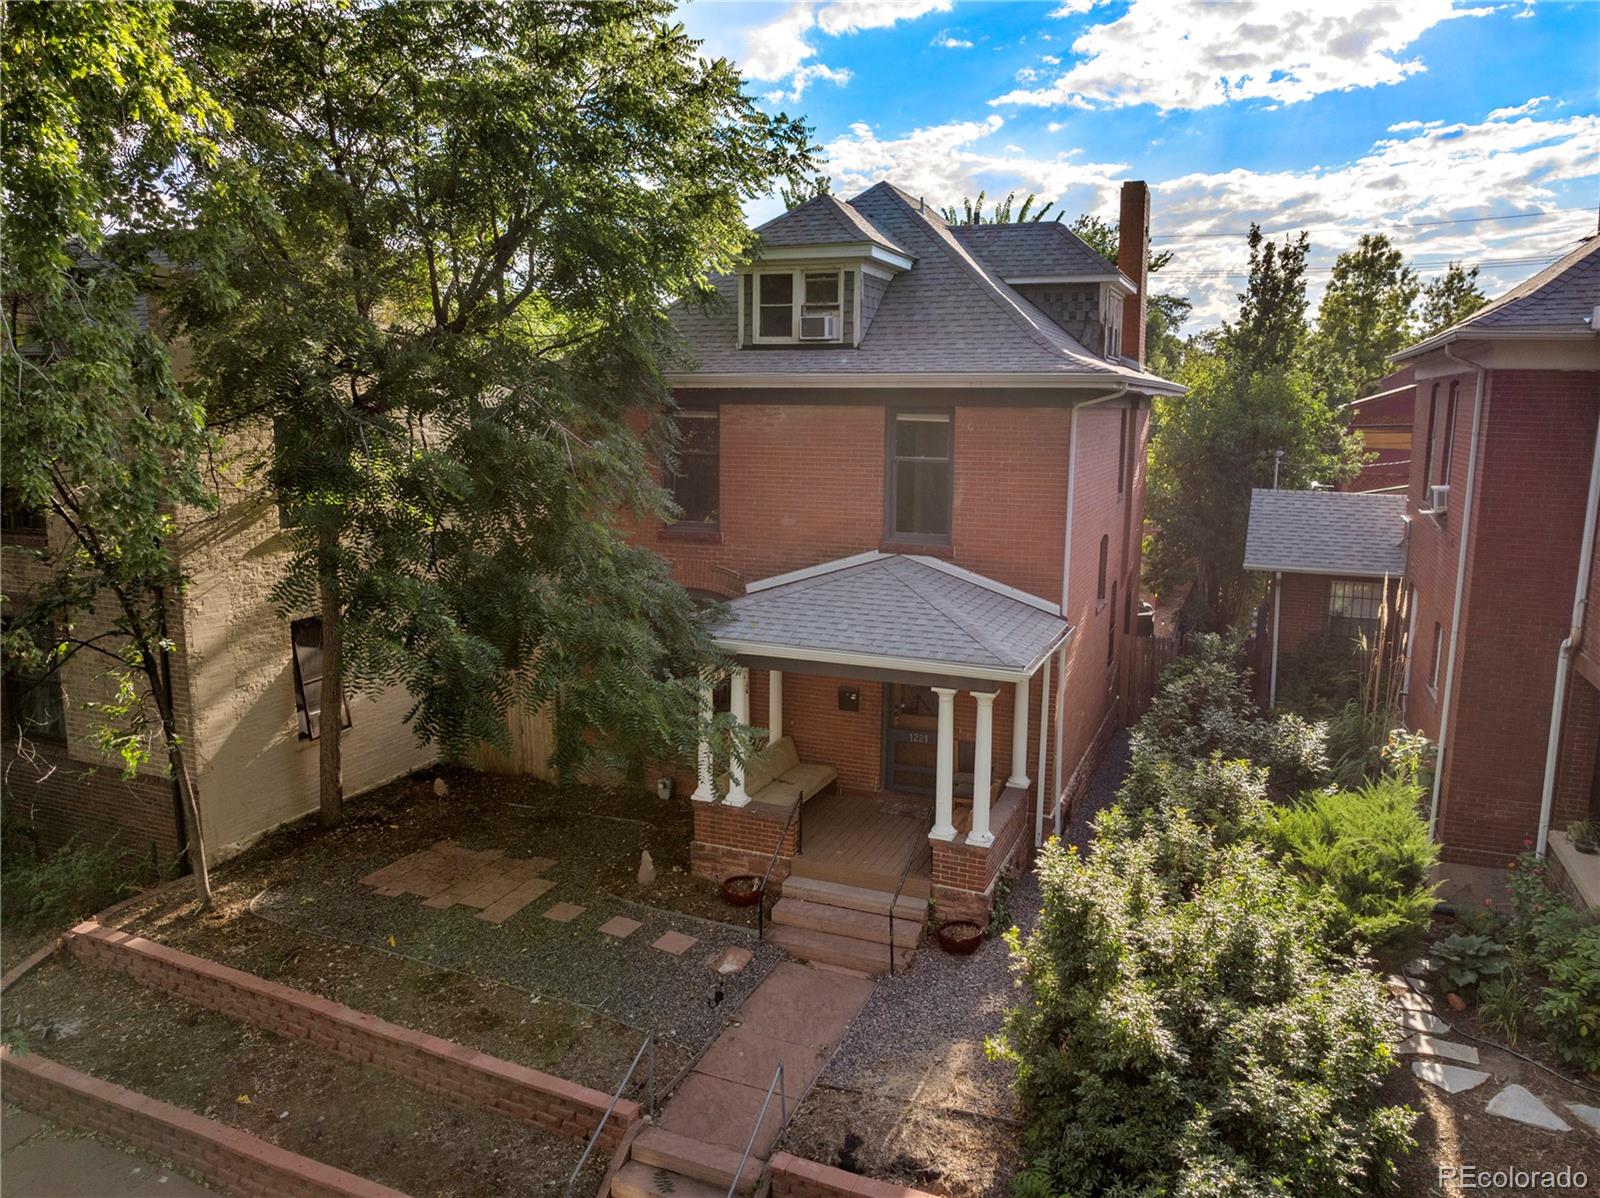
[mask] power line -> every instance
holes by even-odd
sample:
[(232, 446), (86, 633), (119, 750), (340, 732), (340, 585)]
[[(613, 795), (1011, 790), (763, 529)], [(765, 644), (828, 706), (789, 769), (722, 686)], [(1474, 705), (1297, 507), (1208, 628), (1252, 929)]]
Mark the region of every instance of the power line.
[[(1199, 280), (1217, 278), (1248, 278), (1250, 273), (1245, 271), (1160, 272), (1152, 277), (1155, 281), (1172, 280)], [(1560, 259), (1564, 255), (1560, 253), (1546, 256), (1510, 259), (1486, 260), (1471, 264), (1484, 269), (1504, 268), (1536, 265), (1547, 265)], [(1411, 268), (1419, 271), (1446, 269), (1451, 263), (1462, 259), (1453, 259), (1449, 261), (1409, 264)], [(1332, 273), (1335, 267), (1307, 267), (1305, 273), (1310, 274)]]
[[(1419, 228), (1482, 222), (1533, 219), (1575, 213), (1595, 213), (1596, 209), (1589, 207), (1572, 207), (1521, 213), (1413, 222), (1395, 225), (1358, 227), (1349, 225), (1310, 227), (1295, 227), (1261, 231), (1264, 236), (1276, 236), (1301, 232), (1312, 233), (1336, 231), (1341, 232), (1358, 232), (1401, 231)], [(1246, 238), (1249, 230), (1242, 232), (1214, 232), (1159, 234), (1152, 235), (1151, 241), (1174, 240), (1180, 242), (1203, 239)]]

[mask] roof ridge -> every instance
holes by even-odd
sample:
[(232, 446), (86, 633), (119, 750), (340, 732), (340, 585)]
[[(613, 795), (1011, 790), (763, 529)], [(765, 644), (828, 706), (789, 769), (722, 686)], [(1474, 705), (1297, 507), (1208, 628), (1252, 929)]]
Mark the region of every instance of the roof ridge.
[[(1014, 302), (1005, 292), (1012, 292), (1011, 288), (992, 274), (990, 270), (964, 249), (951, 231), (952, 227), (941, 219), (938, 225), (928, 222), (929, 229), (947, 258), (951, 258), (977, 279), (995, 305), (1008, 314), (1014, 322), (1044, 350), (1070, 360), (1073, 355), (1062, 351), (1019, 306), (1026, 301), (1019, 295)], [(888, 186), (891, 196), (911, 210), (911, 206), (897, 188), (885, 183), (874, 186)], [(1080, 344), (1062, 329), (1060, 333), (1075, 345)], [(1079, 345), (1085, 357), (1095, 357), (1088, 349)], [(914, 215), (926, 218), (926, 212), (912, 209)], [(1099, 359), (1116, 368), (1121, 368), (1109, 359)]]
[[(997, 645), (962, 614), (952, 609), (937, 596), (913, 592), (930, 608), (950, 621), (997, 661), (1004, 661), (1003, 653)], [(915, 555), (893, 555), (885, 560), (885, 569), (909, 590), (911, 585), (895, 571), (893, 563), (900, 561), (911, 563), (916, 569), (933, 571)]]

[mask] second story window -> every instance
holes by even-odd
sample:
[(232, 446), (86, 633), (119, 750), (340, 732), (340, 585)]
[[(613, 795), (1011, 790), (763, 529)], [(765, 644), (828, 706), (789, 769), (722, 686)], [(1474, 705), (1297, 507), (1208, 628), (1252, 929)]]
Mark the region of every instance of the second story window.
[(676, 527), (694, 526), (715, 527), (719, 521), (719, 412), (714, 409), (686, 409), (675, 414), (675, 420), (679, 431), (678, 464), (669, 481), (672, 495), (682, 513)]
[(950, 540), (953, 487), (953, 442), (951, 412), (890, 412), (889, 423), (887, 502), (888, 538), (945, 544)]
[(1106, 602), (1107, 594), (1109, 543), (1109, 535), (1102, 535), (1099, 546), (1097, 592), (1097, 609)]
[(840, 342), (843, 338), (843, 274), (839, 268), (756, 273), (755, 342)]

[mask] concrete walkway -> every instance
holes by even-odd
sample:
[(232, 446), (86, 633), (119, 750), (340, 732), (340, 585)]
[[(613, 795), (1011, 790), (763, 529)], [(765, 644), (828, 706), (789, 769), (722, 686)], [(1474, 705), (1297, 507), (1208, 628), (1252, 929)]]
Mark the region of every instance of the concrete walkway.
[(7, 1105), (0, 1114), (0, 1180), (7, 1198), (172, 1198), (219, 1198), (182, 1175), (97, 1139), (58, 1135), (52, 1125), (25, 1111)]
[[(872, 979), (787, 962), (778, 966), (745, 1001), (732, 1021), (674, 1093), (661, 1114), (660, 1126), (668, 1132), (743, 1153), (778, 1064), (784, 1067), (784, 1097), (791, 1115), (825, 1064), (830, 1053), (873, 992)], [(753, 1158), (767, 1159), (782, 1127), (781, 1103), (775, 1091), (752, 1149)]]

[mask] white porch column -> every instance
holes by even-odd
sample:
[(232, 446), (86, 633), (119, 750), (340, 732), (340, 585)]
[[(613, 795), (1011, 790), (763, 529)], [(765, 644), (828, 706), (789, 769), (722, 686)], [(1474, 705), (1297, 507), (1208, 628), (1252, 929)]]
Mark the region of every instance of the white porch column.
[(1035, 848), (1043, 845), (1043, 817), (1046, 792), (1047, 758), (1049, 738), (1049, 719), (1051, 708), (1051, 690), (1052, 658), (1047, 657), (1043, 664), (1041, 678), (1041, 708), (1039, 714), (1039, 732), (1036, 775)]
[(712, 747), (710, 741), (710, 731), (714, 716), (713, 686), (709, 676), (703, 674), (700, 681), (700, 706), (699, 735), (697, 751), (697, 788), (691, 796), (692, 801), (711, 802), (715, 800)]
[(935, 824), (929, 834), (931, 840), (952, 841), (956, 834), (953, 822), (954, 746), (954, 688), (932, 688), (938, 699), (935, 805)]
[[(731, 710), (735, 723), (742, 727), (748, 727), (750, 718), (749, 691), (749, 672), (747, 667), (739, 666), (733, 669), (731, 675)], [(725, 800), (728, 806), (741, 807), (749, 804), (751, 800), (744, 787), (745, 775), (745, 766), (739, 759), (736, 752), (729, 756), (729, 790)]]
[(1031, 784), (1026, 772), (1027, 743), (1030, 700), (1030, 679), (1023, 679), (1015, 684), (1014, 706), (1012, 726), (1011, 772), (1005, 784), (1009, 787), (1019, 787), (1025, 789)]
[(977, 713), (974, 756), (974, 786), (972, 826), (967, 839), (968, 844), (980, 847), (993, 845), (994, 838), (990, 830), (990, 793), (992, 778), (993, 728), (993, 706), (998, 692), (974, 692), (973, 696), (977, 704)]
[(1064, 753), (1066, 666), (1066, 647), (1064, 643), (1057, 655), (1056, 706), (1054, 721), (1054, 744), (1055, 758), (1053, 771), (1055, 812), (1054, 823), (1055, 834), (1059, 835), (1062, 827), (1061, 797), (1064, 785)]
[(769, 743), (775, 743), (783, 737), (783, 674), (781, 670), (773, 669), (769, 671), (768, 689), (769, 707), (768, 715)]

